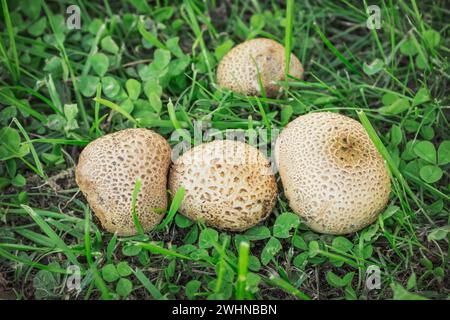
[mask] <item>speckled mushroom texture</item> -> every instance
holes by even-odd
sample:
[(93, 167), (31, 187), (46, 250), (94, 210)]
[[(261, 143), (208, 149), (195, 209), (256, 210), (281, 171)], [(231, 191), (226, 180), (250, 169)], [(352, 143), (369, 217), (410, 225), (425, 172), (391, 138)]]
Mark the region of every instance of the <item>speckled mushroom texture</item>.
[[(236, 46), (226, 54), (219, 64), (217, 71), (217, 81), (220, 86), (247, 95), (260, 95), (261, 88), (258, 77), (258, 72), (261, 78), (262, 85), (265, 90), (267, 96), (274, 96), (279, 92), (280, 86), (275, 82), (285, 80), (285, 50), (283, 46), (274, 40), (261, 38), (249, 40)], [(303, 67), (300, 61), (291, 53), (289, 68), (289, 74), (297, 78), (303, 78)]]
[(306, 224), (315, 231), (328, 234), (345, 234), (355, 232), (374, 222), (379, 214), (387, 204), (390, 192), (390, 179), (383, 160), (381, 156), (360, 123), (346, 116), (328, 112), (321, 112), (301, 116), (289, 123), (277, 139), (276, 146), (276, 160), (286, 196), (293, 211), (303, 218)]
[(171, 169), (169, 181), (170, 189), (173, 195), (182, 185), (186, 190), (184, 198), (179, 209), (180, 212), (191, 219), (204, 221), (208, 225), (220, 229), (232, 231), (242, 231), (253, 226), (268, 217), (272, 211), (276, 201), (277, 189), (275, 178), (269, 162), (263, 154), (254, 147), (244, 143), (230, 140), (218, 140), (194, 147), (176, 160)]
[(136, 210), (140, 223), (146, 232), (159, 223), (163, 217), (162, 211), (167, 208), (167, 176), (170, 163), (171, 150), (169, 145), (163, 137), (153, 131), (144, 129), (127, 129), (118, 132), (106, 135), (88, 144), (81, 154), (76, 170), (76, 182), (88, 201), (92, 209), (104, 228), (111, 232), (116, 232), (120, 235), (133, 235), (137, 233), (132, 214), (132, 195), (137, 178), (141, 180), (141, 190), (136, 199)]

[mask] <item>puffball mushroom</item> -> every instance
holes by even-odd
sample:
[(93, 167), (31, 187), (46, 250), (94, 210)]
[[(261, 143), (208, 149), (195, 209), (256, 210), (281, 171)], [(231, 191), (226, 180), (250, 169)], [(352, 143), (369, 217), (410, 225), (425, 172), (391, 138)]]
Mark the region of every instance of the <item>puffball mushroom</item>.
[(276, 181), (269, 162), (263, 154), (254, 147), (242, 142), (230, 140), (218, 140), (202, 144), (191, 149), (176, 160), (172, 166), (169, 178), (169, 185), (172, 195), (181, 187), (185, 188), (184, 198), (179, 208), (179, 212), (191, 219), (204, 221), (208, 226), (230, 231), (242, 231), (255, 225), (269, 216), (275, 204), (277, 193)]
[(157, 211), (164, 211), (167, 207), (167, 176), (171, 158), (171, 150), (169, 145), (163, 137), (153, 131), (145, 129), (128, 129), (105, 135), (89, 143), (80, 155), (76, 171), (76, 181), (91, 207), (105, 229), (111, 232), (116, 232), (120, 235), (133, 235), (138, 232), (133, 219), (132, 195), (137, 179), (141, 180), (141, 189), (136, 198), (136, 212), (140, 223), (144, 231), (150, 230), (161, 221), (163, 214)]
[[(260, 95), (261, 87), (259, 82), (258, 73), (267, 96), (274, 96), (279, 92), (280, 87), (276, 82), (285, 80), (285, 48), (275, 40), (260, 38), (243, 42), (232, 49), (226, 54), (220, 62), (217, 71), (217, 82), (220, 87), (227, 88), (233, 91), (248, 95)], [(289, 67), (289, 74), (297, 78), (303, 78), (303, 67), (300, 61), (291, 53)]]
[(276, 159), (285, 194), (293, 211), (303, 218), (306, 224), (315, 231), (328, 234), (345, 234), (355, 232), (374, 222), (379, 214), (387, 204), (390, 192), (390, 179), (382, 158), (361, 124), (355, 120), (339, 114), (328, 112), (319, 112), (301, 116), (289, 123), (279, 136), (276, 142)]

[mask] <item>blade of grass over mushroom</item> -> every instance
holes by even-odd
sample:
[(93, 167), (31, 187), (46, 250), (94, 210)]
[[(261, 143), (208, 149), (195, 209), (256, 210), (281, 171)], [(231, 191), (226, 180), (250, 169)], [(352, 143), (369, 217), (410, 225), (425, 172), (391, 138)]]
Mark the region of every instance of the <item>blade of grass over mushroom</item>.
[(357, 114), (362, 124), (366, 130), (370, 138), (380, 153), (386, 161), (390, 170), (403, 186), (414, 202), (420, 207), (421, 207), (420, 203), (416, 196), (410, 188), (400, 171), (399, 171), (390, 154), (383, 144), (381, 140), (378, 136), (375, 130), (363, 110), (359, 110)]
[(287, 0), (286, 11), (286, 20), (285, 37), (284, 41), (285, 51), (285, 88), (287, 89), (289, 85), (289, 80), (288, 80), (290, 61), (292, 46), (293, 25), (294, 15), (294, 0)]
[(321, 39), (324, 43), (337, 58), (348, 68), (353, 72), (361, 76), (362, 76), (362, 74), (353, 64), (349, 62), (345, 56), (341, 53), (337, 49), (325, 35), (316, 23), (315, 24), (314, 22), (313, 27)]
[(6, 0), (1, 0), (3, 14), (9, 41), (10, 49), (12, 53), (14, 62), (10, 64), (13, 78), (15, 82), (19, 80), (20, 74), (20, 65), (17, 51), (14, 33), (9, 10), (8, 5)]
[(150, 281), (147, 277), (140, 269), (135, 269), (137, 270), (133, 270), (133, 272), (136, 277), (142, 284), (151, 295), (154, 299), (161, 300), (167, 300), (167, 297), (163, 296), (156, 286)]
[(137, 124), (137, 121), (126, 111), (118, 105), (112, 102), (102, 98), (97, 98), (97, 97), (93, 99), (93, 100), (100, 103), (101, 104), (119, 113), (129, 120), (135, 124)]
[(162, 230), (171, 223), (177, 211), (181, 204), (184, 197), (185, 192), (185, 188), (184, 187), (180, 187), (176, 192), (171, 203), (167, 216), (164, 219), (156, 228), (156, 230)]
[(30, 207), (26, 205), (20, 205), (30, 216), (36, 223), (53, 242), (54, 246), (61, 249), (71, 263), (80, 267), (82, 267), (75, 256), (72, 252), (67, 246), (64, 242), (52, 229), (39, 214), (38, 214)]
[[(388, 292), (395, 298), (412, 294), (434, 299), (448, 298), (445, 285), (448, 260), (447, 230), (450, 196), (447, 191), (450, 141), (446, 88), (448, 43), (445, 2), (380, 0), (382, 30), (366, 28), (367, 17), (376, 20), (371, 1), (298, 1), (231, 1), (225, 6), (219, 1), (184, 0), (177, 5), (161, 1), (73, 1), (80, 6), (82, 30), (67, 30), (65, 6), (54, 2), (0, 0), (0, 67), (3, 71), (0, 82), (0, 147), (0, 175), (0, 272), (14, 296), (21, 299), (101, 299), (104, 294), (113, 299), (302, 299), (297, 290), (313, 299), (361, 299), (367, 297), (364, 275), (369, 265), (382, 265), (380, 290), (370, 290), (370, 299), (385, 299)], [(377, 168), (384, 171), (381, 186), (374, 178), (360, 177), (363, 182), (370, 181), (388, 205), (372, 224), (347, 236), (322, 235), (305, 224), (285, 230), (297, 223), (289, 193), (277, 189), (272, 216), (248, 231), (234, 232), (188, 218), (177, 211), (175, 198), (180, 187), (186, 186), (183, 203), (192, 198), (185, 183), (172, 188), (163, 182), (156, 198), (171, 197), (160, 206), (152, 204), (146, 214), (142, 214), (141, 196), (151, 173), (131, 163), (140, 158), (133, 150), (123, 158), (124, 148), (110, 142), (111, 152), (119, 151), (118, 174), (132, 166), (131, 187), (123, 204), (127, 233), (111, 228), (91, 208), (89, 221), (85, 220), (90, 196), (75, 185), (75, 167), (85, 146), (97, 138), (132, 128), (149, 128), (172, 146), (192, 140), (196, 144), (218, 139), (233, 130), (267, 155), (272, 155), (275, 147), (266, 140), (267, 128), (281, 135), (297, 117), (330, 111), (359, 120), (356, 111), (362, 110), (417, 200), (417, 204), (381, 154), (376, 157)], [(259, 64), (257, 68), (249, 56), (233, 76), (228, 66), (220, 79), (229, 76), (229, 88), (216, 78), (221, 62), (241, 44), (263, 38), (248, 47)], [(72, 273), (66, 253), (71, 252), (83, 267), (80, 290), (62, 290)], [(60, 249), (20, 204), (30, 206), (68, 247)], [(239, 279), (240, 242), (249, 242), (246, 282)], [(133, 219), (132, 196), (137, 176), (143, 181), (134, 206), (145, 235), (139, 235)], [(268, 44), (272, 39), (278, 44), (275, 57), (256, 56), (259, 44)], [(114, 77), (120, 90), (116, 95), (102, 92), (103, 77)], [(247, 69), (253, 78), (248, 92), (236, 92), (238, 77), (247, 79)], [(112, 102), (126, 111), (136, 122), (98, 101), (94, 97)], [(114, 179), (102, 179), (111, 196), (123, 197), (115, 192)], [(297, 55), (309, 79), (303, 82), (294, 62)], [(171, 51), (160, 66), (154, 53), (159, 49)], [(99, 155), (91, 168), (96, 172), (101, 161), (111, 168), (112, 162)], [(321, 193), (336, 190), (333, 177), (329, 176)], [(288, 159), (286, 168), (307, 167), (292, 164), (302, 156), (298, 145), (299, 153)], [(307, 140), (311, 133), (300, 138), (296, 133), (287, 145)], [(109, 60), (94, 66), (93, 53)], [(79, 102), (84, 102), (88, 121), (85, 125)], [(151, 242), (153, 252), (133, 244)], [(264, 76), (270, 70), (277, 71), (274, 82)], [(148, 216), (154, 215), (152, 227), (146, 230)], [(157, 148), (143, 148), (149, 158)], [(337, 189), (349, 196), (359, 196), (356, 192)], [(109, 282), (108, 269), (119, 279)], [(360, 74), (341, 61), (342, 55)], [(368, 131), (353, 121), (364, 136)], [(430, 150), (415, 147), (425, 142)], [(132, 136), (124, 139), (127, 145), (136, 138)], [(371, 140), (363, 139), (378, 153)], [(235, 174), (236, 180), (243, 181), (244, 175)], [(16, 126), (15, 117), (27, 135)], [(125, 12), (119, 20), (115, 12)], [(241, 198), (243, 189), (235, 188)], [(424, 211), (434, 222), (422, 216)], [(356, 204), (355, 212), (364, 211)], [(11, 21), (8, 28), (5, 12)], [(40, 177), (45, 172), (48, 182)]]
[(249, 242), (241, 241), (239, 247), (238, 270), (238, 277), (236, 285), (236, 300), (242, 300), (245, 298), (247, 278), (248, 269), (249, 249)]
[(106, 300), (110, 300), (112, 297), (110, 292), (108, 288), (99, 273), (91, 253), (91, 239), (90, 234), (91, 228), (90, 224), (91, 218), (90, 208), (86, 206), (85, 209), (84, 232), (85, 251), (86, 255), (86, 259), (88, 263), (89, 267), (93, 274), (95, 284), (100, 291), (102, 299)]
[(284, 291), (292, 295), (297, 297), (302, 300), (311, 300), (311, 298), (307, 295), (296, 288), (294, 286), (283, 279), (279, 277), (272, 274), (269, 279), (270, 282)]
[(132, 209), (133, 221), (136, 228), (138, 232), (141, 236), (144, 235), (144, 231), (140, 223), (138, 215), (137, 216), (136, 205), (137, 197), (141, 189), (141, 184), (142, 186), (141, 180), (138, 178), (135, 183), (135, 185), (132, 194)]

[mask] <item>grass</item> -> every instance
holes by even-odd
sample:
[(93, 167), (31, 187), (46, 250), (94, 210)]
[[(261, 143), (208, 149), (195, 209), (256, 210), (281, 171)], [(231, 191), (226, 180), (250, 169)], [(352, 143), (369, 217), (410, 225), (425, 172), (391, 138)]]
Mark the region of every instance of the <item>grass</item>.
[[(0, 298), (35, 299), (264, 299), (449, 299), (450, 126), (449, 121), (449, 14), (444, 1), (394, 1), (358, 2), (325, 0), (315, 1), (262, 1), (204, 2), (196, 0), (151, 3), (136, 1), (80, 1), (82, 30), (67, 30), (64, 21), (67, 17), (65, 5), (54, 1), (25, 3), (2, 1), (0, 50)], [(343, 236), (322, 235), (311, 231), (291, 210), (284, 195), (280, 192), (274, 212), (266, 221), (242, 233), (221, 232), (192, 221), (177, 212), (184, 195), (184, 188), (176, 192), (160, 225), (150, 232), (124, 238), (104, 231), (75, 184), (73, 173), (79, 153), (87, 143), (105, 134), (132, 127), (149, 128), (165, 136), (175, 149), (181, 140), (191, 146), (201, 143), (205, 136), (194, 136), (195, 128), (200, 126), (212, 136), (234, 129), (248, 133), (248, 140), (261, 129), (267, 129), (271, 138), (297, 116), (316, 111), (339, 112), (359, 120), (385, 160), (391, 176), (392, 188), (388, 206), (375, 223), (354, 234)], [(284, 90), (276, 97), (247, 97), (218, 88), (215, 79), (216, 65), (232, 46), (254, 37), (269, 37), (285, 45), (286, 75), (291, 52), (301, 60), (305, 70), (304, 80), (287, 77), (281, 84)], [(368, 30), (366, 8), (374, 3), (381, 8), (381, 29)], [(70, 291), (67, 285), (73, 265), (80, 268), (80, 290)], [(368, 288), (369, 270), (375, 266), (380, 270), (380, 288)], [(133, 194), (134, 212), (140, 187), (137, 182)], [(257, 141), (268, 150), (271, 157), (271, 141)], [(136, 213), (135, 224), (140, 229)]]

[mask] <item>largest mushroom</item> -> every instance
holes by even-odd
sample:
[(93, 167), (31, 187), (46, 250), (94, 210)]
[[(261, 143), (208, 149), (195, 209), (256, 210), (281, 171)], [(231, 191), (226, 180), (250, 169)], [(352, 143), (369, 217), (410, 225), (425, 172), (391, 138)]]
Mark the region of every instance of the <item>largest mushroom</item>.
[(269, 216), (275, 204), (277, 191), (276, 181), (268, 160), (258, 149), (245, 143), (231, 140), (219, 140), (199, 145), (188, 151), (175, 161), (171, 169), (169, 181), (170, 190), (173, 194), (182, 186), (186, 190), (184, 198), (178, 211), (194, 220), (199, 220), (215, 228), (232, 231), (242, 231), (255, 225)]
[(339, 114), (328, 112), (320, 112), (301, 116), (288, 124), (276, 141), (276, 160), (286, 196), (293, 211), (302, 217), (309, 227), (318, 232), (330, 234), (345, 234), (357, 231), (372, 223), (387, 204), (390, 192), (390, 179), (382, 157), (360, 123), (348, 117)]
[(80, 155), (76, 171), (76, 182), (88, 201), (95, 214), (99, 219), (103, 227), (111, 232), (116, 232), (120, 235), (133, 235), (138, 232), (133, 217), (132, 195), (137, 181), (141, 180), (141, 189), (137, 196), (135, 207), (138, 219), (144, 231), (148, 231), (161, 221), (167, 206), (167, 197), (166, 193), (167, 175), (170, 162), (171, 150), (169, 145), (163, 137), (153, 131), (144, 129), (128, 129), (106, 135), (89, 143)]

